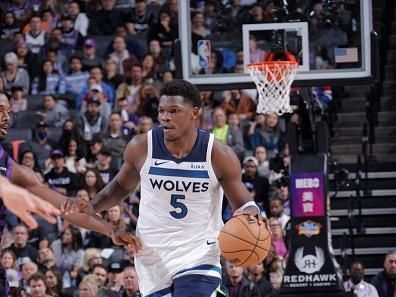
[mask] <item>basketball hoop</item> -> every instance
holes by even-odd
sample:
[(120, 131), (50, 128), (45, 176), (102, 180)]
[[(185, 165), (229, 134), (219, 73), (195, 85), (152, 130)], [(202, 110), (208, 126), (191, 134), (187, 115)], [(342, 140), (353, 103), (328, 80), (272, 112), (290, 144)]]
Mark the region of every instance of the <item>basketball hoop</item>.
[(291, 86), (297, 72), (299, 64), (295, 61), (266, 61), (264, 62), (248, 64), (247, 66), (249, 70), (252, 79), (255, 83), (259, 94), (259, 98), (257, 108), (257, 113), (262, 113), (266, 114), (271, 113), (275, 113), (279, 115), (292, 112), (289, 95)]

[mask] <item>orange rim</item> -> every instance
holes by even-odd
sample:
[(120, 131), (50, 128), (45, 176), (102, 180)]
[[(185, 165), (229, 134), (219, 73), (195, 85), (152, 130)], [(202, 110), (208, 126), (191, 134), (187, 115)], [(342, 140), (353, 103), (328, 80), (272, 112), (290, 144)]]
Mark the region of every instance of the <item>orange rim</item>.
[(252, 68), (256, 66), (260, 66), (258, 67), (261, 68), (266, 65), (270, 66), (271, 67), (275, 65), (278, 65), (285, 68), (292, 65), (294, 66), (298, 65), (298, 62), (292, 61), (266, 61), (262, 62), (252, 63), (247, 64), (247, 67)]

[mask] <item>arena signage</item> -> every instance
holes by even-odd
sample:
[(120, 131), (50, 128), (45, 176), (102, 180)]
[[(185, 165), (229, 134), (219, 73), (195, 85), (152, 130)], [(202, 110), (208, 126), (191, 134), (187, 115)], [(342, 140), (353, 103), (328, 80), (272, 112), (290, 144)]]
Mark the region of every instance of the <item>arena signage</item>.
[(341, 269), (335, 259), (330, 240), (330, 229), (327, 210), (328, 201), (327, 168), (327, 154), (317, 155), (297, 155), (291, 157), (290, 174), (290, 197), (291, 217), (290, 236), (291, 246), (279, 296), (298, 297), (350, 297), (354, 294), (345, 292), (342, 283)]

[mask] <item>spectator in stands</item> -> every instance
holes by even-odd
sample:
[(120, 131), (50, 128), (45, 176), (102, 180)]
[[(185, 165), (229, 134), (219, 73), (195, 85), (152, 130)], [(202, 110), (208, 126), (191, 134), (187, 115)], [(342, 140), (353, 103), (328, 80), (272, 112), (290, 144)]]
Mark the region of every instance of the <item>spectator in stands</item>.
[(259, 297), (260, 295), (259, 291), (255, 284), (247, 279), (244, 275), (244, 268), (237, 266), (229, 261), (227, 259), (225, 265), (226, 275), (225, 286), (230, 297)]
[(38, 268), (36, 264), (30, 260), (22, 265), (22, 277), (20, 281), (19, 286), (25, 293), (30, 293), (29, 283), (28, 281), (30, 277), (34, 274), (38, 272)]
[(32, 83), (32, 94), (65, 94), (65, 82), (63, 78), (59, 75), (58, 71), (54, 69), (54, 65), (53, 62), (46, 58), (42, 63), (39, 76), (34, 79)]
[(46, 9), (41, 12), (42, 17), (42, 23), (46, 24), (45, 25), (44, 28), (43, 28), (46, 33), (50, 33), (52, 30), (58, 26), (58, 19), (54, 12), (50, 9)]
[(122, 11), (115, 8), (116, 0), (101, 0), (101, 9), (93, 13), (91, 19), (88, 30), (90, 34), (95, 35), (112, 35), (115, 31), (118, 26), (123, 24), (123, 16)]
[(372, 278), (371, 283), (377, 290), (379, 297), (384, 297), (395, 296), (396, 292), (396, 251), (392, 251), (385, 256), (384, 266), (384, 270), (378, 273)]
[(159, 14), (158, 20), (156, 24), (150, 27), (149, 35), (147, 40), (152, 40), (154, 39), (159, 41), (162, 48), (167, 50), (169, 55), (171, 48), (174, 40), (178, 38), (178, 33), (177, 29), (171, 21), (171, 16), (169, 11), (165, 10), (161, 10)]
[[(261, 209), (261, 210), (268, 212), (269, 198), (268, 200), (269, 188), (269, 183), (267, 178), (259, 176), (257, 171), (258, 163), (257, 159), (252, 156), (244, 158), (243, 163), (244, 172), (242, 175), (242, 181), (249, 189), (249, 185), (253, 187), (253, 192), (252, 194), (256, 203), (258, 203)], [(267, 213), (268, 217), (269, 213)]]
[(30, 261), (36, 261), (38, 256), (37, 249), (28, 243), (29, 236), (27, 227), (23, 224), (17, 224), (13, 229), (12, 233), (14, 242), (10, 247), (10, 248), (14, 253), (17, 258), (17, 262), (20, 266), (25, 262)]
[(264, 177), (269, 178), (271, 172), (269, 166), (269, 162), (267, 159), (267, 155), (266, 150), (264, 146), (257, 146), (255, 150), (254, 151), (254, 155), (258, 161), (259, 165), (258, 168), (258, 172), (259, 176), (263, 176)]
[(66, 167), (70, 172), (75, 173), (84, 173), (86, 170), (86, 166), (87, 162), (81, 151), (82, 146), (84, 145), (78, 143), (78, 140), (75, 138), (69, 138), (68, 142), (66, 142), (66, 148), (62, 150), (65, 152), (65, 163)]
[(83, 42), (83, 37), (78, 30), (75, 29), (73, 21), (70, 15), (66, 14), (61, 17), (61, 28), (62, 32), (63, 42), (69, 45), (74, 50), (82, 48)]
[(154, 58), (156, 75), (159, 77), (161, 73), (162, 73), (168, 70), (172, 70), (170, 58), (167, 54), (162, 51), (161, 45), (159, 41), (155, 39), (154, 39), (149, 42), (149, 51), (148, 53)]
[(64, 231), (61, 239), (56, 240), (50, 245), (53, 250), (56, 258), (56, 265), (60, 272), (62, 276), (63, 282), (63, 287), (68, 288), (74, 286), (74, 283), (77, 276), (78, 271), (83, 264), (84, 252), (82, 248), (82, 239), (81, 234), (78, 228), (70, 224)]
[(40, 51), (41, 47), (45, 46), (46, 40), (46, 33), (41, 27), (41, 20), (39, 16), (33, 16), (30, 20), (30, 30), (26, 32), (24, 37), (26, 42), (33, 54), (38, 55)]
[(52, 168), (44, 177), (46, 181), (52, 188), (58, 192), (68, 196), (74, 195), (76, 191), (80, 186), (80, 180), (79, 176), (69, 171), (65, 166), (65, 162), (64, 153), (60, 150), (54, 150), (51, 154)]
[[(114, 51), (108, 56), (111, 58), (116, 62), (117, 66), (117, 73), (121, 74), (122, 75), (125, 73), (124, 68), (124, 61), (130, 58), (130, 55), (126, 47), (126, 43), (124, 38), (120, 36), (116, 36), (113, 42), (113, 49)], [(136, 56), (135, 58), (135, 62), (137, 62)]]
[(193, 14), (191, 22), (191, 28), (192, 48), (192, 52), (196, 54), (198, 54), (198, 47), (197, 49), (198, 40), (204, 39), (208, 39), (208, 38), (211, 33), (205, 26), (204, 18), (204, 14), (202, 12), (198, 11)]
[(85, 13), (80, 11), (80, 6), (79, 1), (71, 1), (68, 5), (67, 12), (71, 18), (74, 23), (74, 27), (84, 38), (87, 34), (89, 24), (89, 20), (86, 14)]
[(122, 120), (121, 115), (117, 112), (112, 112), (109, 118), (109, 131), (103, 135), (103, 142), (104, 146), (111, 154), (114, 157), (122, 158), (125, 148), (129, 140), (129, 136), (124, 134), (122, 127)]
[(272, 244), (274, 247), (277, 255), (281, 256), (283, 259), (287, 259), (288, 255), (288, 250), (285, 241), (283, 237), (283, 233), (282, 226), (278, 218), (272, 217), (268, 220), (270, 228), (272, 235)]
[(155, 65), (154, 59), (150, 54), (146, 54), (143, 59), (142, 64), (142, 74), (144, 81), (149, 83), (153, 84), (157, 77), (156, 78)]
[(103, 63), (103, 59), (99, 56), (96, 53), (96, 43), (94, 39), (86, 39), (84, 43), (83, 49), (81, 53), (78, 54), (81, 59), (84, 71), (89, 71), (91, 68), (96, 67), (100, 67)]
[(48, 125), (43, 122), (39, 122), (36, 126), (33, 133), (33, 139), (22, 144), (21, 145), (20, 150), (23, 151), (28, 150), (33, 151), (36, 156), (37, 156), (38, 164), (40, 168), (45, 169), (46, 167), (45, 163), (49, 158), (51, 151), (56, 147), (56, 143), (49, 137), (49, 133)]
[(138, 116), (144, 115), (148, 116), (152, 118), (153, 122), (158, 123), (158, 113), (159, 99), (159, 95), (157, 91), (153, 85), (149, 83), (143, 83), (139, 90), (137, 95), (138, 101), (138, 106), (136, 112)]
[(97, 163), (97, 156), (102, 149), (103, 147), (103, 142), (100, 136), (101, 135), (97, 135), (91, 141), (87, 143), (88, 145), (87, 161), (88, 161), (87, 167), (92, 168), (94, 168), (96, 163)]
[(104, 71), (104, 76), (103, 81), (107, 84), (111, 86), (115, 91), (121, 83), (124, 82), (124, 76), (118, 73), (117, 70), (117, 64), (115, 60), (111, 58), (107, 58), (105, 62)]
[(280, 198), (276, 197), (273, 197), (269, 202), (269, 209), (270, 217), (273, 218), (277, 218), (279, 221), (283, 230), (285, 230), (285, 228), (290, 219), (290, 216), (286, 215), (284, 212), (283, 202)]
[(84, 256), (83, 263), (81, 267), (78, 272), (77, 281), (78, 284), (86, 275), (92, 274), (94, 265), (96, 264), (100, 264), (102, 263), (101, 252), (98, 248), (87, 248), (85, 251)]
[(53, 95), (45, 95), (43, 99), (43, 103), (44, 109), (41, 111), (37, 111), (36, 113), (40, 120), (44, 122), (47, 126), (52, 127), (62, 127), (64, 123), (69, 117), (69, 110), (65, 107), (63, 103), (58, 102), (57, 98)]
[(4, 270), (11, 269), (18, 271), (19, 269), (17, 262), (17, 258), (15, 254), (11, 249), (7, 248), (1, 251), (1, 265)]
[(55, 255), (53, 251), (50, 247), (43, 247), (45, 248), (41, 248), (38, 252), (38, 258), (39, 270), (42, 272), (44, 272), (56, 266), (56, 262)]
[(105, 285), (107, 281), (107, 268), (102, 264), (95, 264), (93, 268), (93, 274), (95, 277), (99, 290), (99, 291), (103, 288), (105, 288)]
[(88, 168), (86, 172), (84, 173), (83, 188), (87, 190), (91, 199), (105, 186), (105, 184), (101, 177), (101, 176), (98, 170), (94, 168)]
[(21, 111), (25, 111), (27, 108), (27, 100), (23, 95), (23, 88), (19, 86), (13, 86), (11, 89), (11, 96), (10, 100), (11, 110), (13, 113), (17, 113)]
[(129, 297), (127, 296), (141, 297), (141, 295), (139, 291), (138, 279), (135, 268), (131, 266), (128, 266), (124, 268), (122, 275), (122, 280), (123, 286), (120, 292), (120, 297)]
[[(96, 79), (94, 85), (97, 86), (99, 85), (101, 87), (97, 90), (103, 93), (104, 97), (102, 98), (107, 98), (107, 101), (110, 107), (112, 107), (114, 103), (114, 89), (109, 85), (104, 82), (103, 81), (103, 72), (101, 67), (97, 66), (91, 68), (90, 73), (90, 78)], [(83, 100), (92, 89), (93, 85), (89, 86), (89, 80), (88, 80), (87, 84), (78, 96), (76, 100), (76, 105), (77, 107), (81, 107)]]
[(229, 91), (223, 91), (223, 98), (221, 102), (220, 101), (220, 105), (226, 112), (226, 114), (233, 113), (237, 113), (240, 120), (245, 121), (252, 120), (256, 113), (256, 105), (253, 100), (250, 93), (249, 93), (244, 90), (233, 90)]
[(108, 288), (107, 292), (110, 296), (113, 294), (119, 296), (119, 292), (122, 286), (122, 279), (121, 279), (123, 271), (122, 264), (118, 262), (111, 262), (108, 266)]
[(355, 293), (357, 297), (363, 297), (367, 296), (374, 297), (378, 297), (378, 293), (376, 288), (370, 283), (364, 281), (364, 264), (356, 261), (351, 264), (349, 273), (350, 277), (348, 281), (344, 282), (344, 287), (347, 292), (351, 291)]
[(36, 172), (41, 172), (41, 169), (39, 165), (37, 157), (33, 151), (29, 150), (23, 150), (19, 157), (19, 164), (26, 166)]
[(275, 181), (275, 196), (273, 196), (279, 198), (282, 200), (283, 204), (284, 212), (286, 215), (290, 215), (290, 207), (289, 194), (289, 190), (288, 185), (289, 187), (288, 179), (284, 177), (281, 177)]
[(139, 99), (137, 95), (139, 90), (142, 85), (143, 81), (142, 72), (142, 67), (139, 63), (132, 66), (129, 79), (125, 82), (120, 84), (116, 92), (116, 98), (127, 97), (130, 107), (130, 112), (135, 113), (139, 104), (138, 99)]
[(84, 88), (89, 77), (89, 73), (85, 71), (82, 71), (82, 63), (80, 58), (76, 56), (72, 56), (69, 61), (70, 66), (69, 68), (69, 72), (65, 77), (66, 89), (66, 93), (68, 93), (76, 95), (80, 94), (83, 89)]
[(42, 273), (39, 272), (34, 274), (29, 278), (28, 282), (30, 290), (30, 296), (33, 297), (51, 297), (50, 295), (46, 294), (47, 290), (47, 286), (46, 282), (45, 277)]
[(135, 7), (125, 16), (125, 20), (126, 26), (130, 35), (143, 34), (147, 32), (154, 25), (155, 21), (155, 17), (153, 13), (147, 9), (147, 0), (135, 0)]
[(272, 289), (271, 286), (270, 282), (266, 279), (264, 272), (265, 272), (264, 268), (263, 263), (260, 263), (256, 265), (249, 266), (247, 270), (247, 276), (249, 280), (255, 284), (261, 296), (265, 297), (268, 296)]
[[(115, 169), (111, 167), (112, 160), (112, 156), (110, 151), (106, 149), (102, 149), (98, 154), (97, 157), (97, 161), (96, 168), (99, 172), (101, 177), (105, 184), (106, 184), (114, 178), (117, 173)], [(119, 169), (120, 167), (117, 166)]]
[(55, 297), (62, 297), (64, 296), (63, 291), (63, 287), (62, 278), (60, 272), (54, 267), (50, 269), (48, 269), (45, 273), (45, 277), (48, 290), (47, 290), (49, 295)]
[(26, 95), (29, 93), (30, 81), (29, 75), (27, 71), (22, 68), (18, 68), (18, 59), (16, 53), (10, 52), (4, 55), (4, 61), (6, 66), (6, 70), (2, 72), (2, 76), (4, 85), (4, 91), (8, 94), (13, 86), (19, 86), (23, 88), (23, 94)]
[(217, 139), (231, 147), (240, 160), (243, 158), (244, 148), (242, 132), (240, 129), (236, 129), (233, 127), (227, 124), (227, 120), (225, 112), (220, 106), (214, 109), (212, 116), (213, 120), (213, 127), (211, 131)]
[(25, 69), (28, 73), (29, 74), (29, 78), (33, 78), (37, 76), (39, 72), (39, 62), (37, 58), (30, 50), (24, 40), (19, 40), (16, 44), (16, 52), (18, 60), (18, 67)]
[(10, 1), (6, 1), (8, 2), (3, 5), (5, 11), (10, 11), (14, 14), (18, 21), (22, 23), (27, 22), (31, 19), (33, 11), (29, 0), (12, 0)]
[(86, 150), (83, 145), (84, 143), (83, 137), (81, 136), (80, 132), (76, 123), (73, 119), (69, 119), (64, 122), (64, 123), (61, 136), (58, 143), (58, 147), (62, 148), (65, 151), (68, 146), (69, 140), (72, 139), (76, 139), (77, 143), (81, 145), (80, 149), (81, 149), (83, 155), (85, 155), (86, 151)]
[(21, 27), (20, 23), (16, 20), (14, 13), (11, 11), (6, 11), (2, 17), (2, 22), (0, 25), (0, 39), (6, 40), (15, 41), (15, 38), (16, 34), (21, 32)]
[[(265, 122), (263, 126), (260, 120), (256, 120), (256, 124), (254, 128), (254, 132), (249, 134), (251, 145), (253, 149), (260, 145), (264, 146), (266, 148), (269, 158), (275, 157), (279, 152), (283, 144), (284, 139), (284, 135), (280, 128), (278, 123), (279, 119), (278, 115), (274, 114), (265, 114)], [(263, 115), (258, 115), (256, 118), (260, 119)]]
[(100, 107), (101, 103), (99, 99), (92, 96), (87, 102), (86, 111), (79, 116), (77, 120), (77, 124), (79, 128), (80, 132), (83, 137), (85, 141), (89, 141), (93, 139), (94, 136), (106, 131), (108, 126), (108, 122), (107, 118), (100, 114)]
[(146, 133), (154, 127), (153, 122), (151, 118), (147, 116), (141, 116), (138, 121), (138, 123), (135, 131), (137, 135), (138, 134), (142, 134)]
[(94, 283), (88, 280), (83, 280), (79, 285), (79, 296), (82, 297), (97, 297), (98, 291), (98, 286)]

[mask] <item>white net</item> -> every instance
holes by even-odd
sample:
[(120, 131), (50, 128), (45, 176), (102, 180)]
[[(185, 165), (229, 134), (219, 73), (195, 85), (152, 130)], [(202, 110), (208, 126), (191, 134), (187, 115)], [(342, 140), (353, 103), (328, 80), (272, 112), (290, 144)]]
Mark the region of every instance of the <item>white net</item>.
[(257, 113), (262, 113), (266, 114), (271, 113), (275, 113), (279, 115), (286, 113), (291, 113), (292, 109), (290, 105), (290, 99), (289, 95), (291, 86), (297, 72), (298, 67), (298, 63), (286, 61), (271, 61), (273, 62), (268, 62), (249, 64), (248, 67), (251, 77), (255, 83), (259, 94), (259, 98), (257, 108)]

